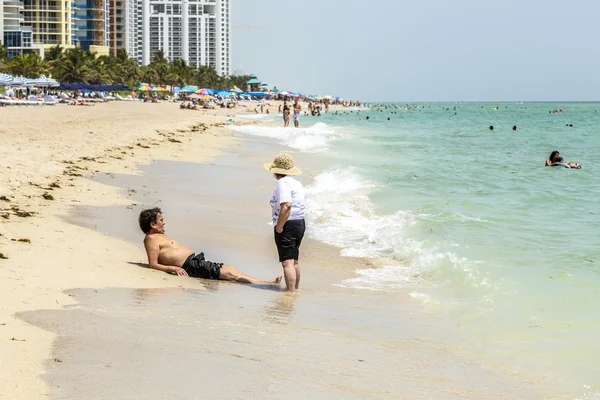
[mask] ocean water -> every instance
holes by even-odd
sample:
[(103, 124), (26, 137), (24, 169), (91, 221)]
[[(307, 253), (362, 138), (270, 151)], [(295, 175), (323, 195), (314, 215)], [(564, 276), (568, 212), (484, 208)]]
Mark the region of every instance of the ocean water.
[[(355, 271), (355, 276), (334, 284), (349, 291), (407, 292), (425, 313), (442, 315), (454, 322), (459, 333), (456, 340), (485, 363), (528, 376), (531, 380), (554, 385), (573, 399), (600, 399), (600, 347), (596, 343), (600, 335), (600, 258), (598, 217), (600, 201), (600, 171), (595, 158), (600, 152), (600, 104), (588, 103), (427, 103), (378, 109), (348, 109), (318, 117), (302, 117), (300, 129), (258, 126), (231, 127), (242, 134), (270, 138), (295, 156), (297, 165), (307, 170), (308, 236), (339, 247), (342, 255), (370, 258), (374, 267)], [(544, 162), (552, 150), (559, 150), (565, 160), (582, 163), (581, 171), (544, 166)], [(279, 124), (280, 116), (270, 116), (272, 123)], [(549, 112), (561, 108), (564, 113)]]

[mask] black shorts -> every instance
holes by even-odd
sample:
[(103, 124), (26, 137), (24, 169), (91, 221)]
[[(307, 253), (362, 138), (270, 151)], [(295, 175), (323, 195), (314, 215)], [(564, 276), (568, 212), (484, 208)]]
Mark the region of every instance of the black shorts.
[(282, 233), (277, 233), (274, 228), (274, 236), (279, 256), (279, 261), (282, 262), (288, 260), (299, 260), (299, 250), (305, 231), (305, 221), (303, 220), (288, 220), (284, 225)]
[(218, 280), (220, 275), (220, 270), (223, 265), (222, 263), (217, 263), (205, 260), (204, 254), (202, 253), (197, 254), (199, 255), (193, 254), (187, 258), (182, 267), (188, 274), (191, 277), (201, 278), (205, 279)]

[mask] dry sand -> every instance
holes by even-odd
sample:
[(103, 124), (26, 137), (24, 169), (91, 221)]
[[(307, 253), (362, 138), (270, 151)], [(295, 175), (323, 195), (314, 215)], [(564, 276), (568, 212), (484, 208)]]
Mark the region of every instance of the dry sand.
[(37, 398), (49, 392), (42, 378), (44, 360), (50, 357), (53, 334), (25, 323), (13, 315), (19, 311), (59, 308), (73, 300), (62, 292), (66, 289), (80, 287), (162, 287), (184, 285), (197, 288), (202, 285), (194, 280), (176, 280), (163, 273), (134, 268), (127, 264), (128, 255), (140, 252), (136, 246), (66, 222), (64, 218), (73, 204), (101, 205), (132, 204), (132, 200), (115, 187), (101, 184), (82, 177), (97, 174), (122, 172), (135, 173), (137, 165), (147, 163), (152, 159), (165, 159), (202, 162), (215, 157), (224, 146), (236, 146), (236, 139), (232, 132), (220, 127), (228, 116), (244, 110), (212, 110), (200, 111), (180, 110), (178, 104), (168, 103), (153, 104), (114, 102), (89, 107), (59, 106), (6, 108), (0, 109), (0, 146), (3, 156), (0, 162), (0, 229), (0, 253), (7, 258), (0, 259), (0, 377), (1, 398)]

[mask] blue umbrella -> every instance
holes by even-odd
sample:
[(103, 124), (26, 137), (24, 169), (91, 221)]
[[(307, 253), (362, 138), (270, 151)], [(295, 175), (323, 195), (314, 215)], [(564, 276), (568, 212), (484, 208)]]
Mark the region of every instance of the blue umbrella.
[(198, 88), (195, 86), (186, 86), (180, 89), (182, 90), (180, 91), (185, 92), (194, 92), (198, 91)]

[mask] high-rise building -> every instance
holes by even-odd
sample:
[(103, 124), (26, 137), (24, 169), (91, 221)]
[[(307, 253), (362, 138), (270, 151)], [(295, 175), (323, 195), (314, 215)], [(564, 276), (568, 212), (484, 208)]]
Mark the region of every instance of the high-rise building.
[[(7, 46), (8, 57), (12, 57), (16, 55), (33, 52), (41, 53), (39, 48), (32, 47), (32, 31), (31, 27), (23, 26), (24, 20), (24, 4), (22, 0), (0, 0), (0, 42)], [(42, 50), (41, 55), (44, 55)]]
[(108, 7), (107, 0), (73, 0), (72, 7), (72, 40), (74, 45), (88, 51), (93, 51), (97, 53), (108, 54), (108, 48), (101, 50), (108, 42), (108, 33), (106, 29), (106, 19), (105, 15)]
[(217, 59), (215, 68), (220, 75), (230, 75), (232, 70), (231, 59), (231, 47), (230, 42), (232, 33), (231, 30), (231, 6), (232, 0), (217, 0)]
[[(140, 1), (130, 0), (108, 0), (108, 10), (106, 22), (108, 37), (108, 43), (111, 54), (116, 55), (118, 50), (125, 49), (131, 58), (137, 59), (137, 50), (135, 44), (137, 41), (137, 33), (140, 29), (137, 26), (139, 22), (138, 13), (138, 9), (141, 5)], [(133, 44), (128, 46), (129, 41)]]
[(148, 65), (157, 51), (162, 50), (169, 61), (182, 59), (194, 66), (210, 65), (221, 75), (231, 75), (231, 48), (230, 44), (231, 32), (231, 0), (109, 0), (109, 40), (112, 53), (116, 54), (119, 49), (125, 49), (129, 55), (143, 65)]
[(0, 45), (3, 45), (4, 43), (4, 14), (4, 5), (2, 0), (0, 3)]
[(34, 43), (38, 43), (42, 46), (46, 48), (56, 45), (60, 45), (64, 47), (73, 47), (72, 22), (72, 0), (24, 0), (24, 25), (29, 26), (32, 30), (32, 39)]

